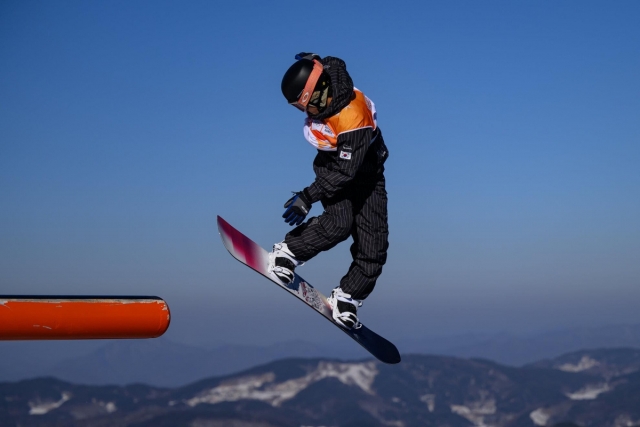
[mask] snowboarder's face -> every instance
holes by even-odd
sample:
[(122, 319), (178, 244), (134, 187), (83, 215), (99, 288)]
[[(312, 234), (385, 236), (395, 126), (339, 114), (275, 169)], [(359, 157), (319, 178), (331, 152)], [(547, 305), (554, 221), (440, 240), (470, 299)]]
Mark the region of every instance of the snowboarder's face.
[[(320, 112), (317, 106), (309, 104), (307, 107), (307, 113), (311, 115), (316, 115)], [(330, 96), (329, 98), (327, 98), (326, 106), (328, 107), (331, 103), (332, 99)]]

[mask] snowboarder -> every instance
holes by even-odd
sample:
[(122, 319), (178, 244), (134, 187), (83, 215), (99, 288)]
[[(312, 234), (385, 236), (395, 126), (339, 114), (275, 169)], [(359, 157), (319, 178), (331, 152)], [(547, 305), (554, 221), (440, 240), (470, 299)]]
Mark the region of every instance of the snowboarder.
[[(298, 192), (286, 202), (283, 217), (288, 224), (298, 226), (285, 236), (284, 241), (275, 244), (269, 258), (269, 268), (284, 284), (293, 282), (295, 268), (323, 251), (329, 250), (350, 236), (354, 239), (350, 249), (353, 260), (347, 273), (327, 299), (331, 307), (333, 319), (340, 325), (348, 329), (360, 327), (356, 311), (372, 291), (387, 259), (388, 239), (387, 194), (385, 187), (384, 163), (389, 155), (377, 122), (375, 106), (362, 92), (355, 88), (343, 60), (333, 57), (322, 58), (316, 54), (302, 53), (295, 56), (297, 61), (285, 73), (281, 86), (282, 92), (288, 103), (306, 113), (304, 136), (318, 151), (313, 163), (316, 178), (312, 184)], [(303, 223), (313, 204), (320, 201), (325, 212)]]

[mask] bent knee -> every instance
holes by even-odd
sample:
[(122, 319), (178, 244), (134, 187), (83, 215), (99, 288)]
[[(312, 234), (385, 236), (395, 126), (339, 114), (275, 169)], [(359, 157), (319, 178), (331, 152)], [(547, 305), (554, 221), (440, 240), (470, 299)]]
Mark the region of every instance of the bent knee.
[(335, 241), (341, 241), (345, 240), (350, 236), (352, 228), (352, 216), (348, 215), (343, 215), (345, 216), (320, 217), (320, 222), (328, 236), (331, 236), (331, 239)]

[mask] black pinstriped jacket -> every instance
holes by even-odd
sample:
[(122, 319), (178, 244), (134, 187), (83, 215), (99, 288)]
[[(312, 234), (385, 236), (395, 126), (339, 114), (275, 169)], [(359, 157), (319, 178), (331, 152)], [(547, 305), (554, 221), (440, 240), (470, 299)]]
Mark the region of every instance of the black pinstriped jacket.
[[(375, 122), (375, 108), (368, 98), (354, 88), (353, 83), (346, 69), (346, 65), (343, 60), (333, 57), (325, 57), (321, 61), (331, 80), (332, 101), (326, 110), (316, 115), (308, 116), (321, 130), (326, 123), (327, 133), (332, 134), (335, 129), (330, 129), (328, 125), (344, 110), (348, 109), (350, 119), (346, 129), (341, 129), (337, 132), (337, 140), (330, 150), (319, 149), (314, 161), (313, 166), (316, 178), (312, 184), (303, 191), (311, 203), (334, 197), (342, 190), (347, 189), (354, 179), (380, 179), (384, 171), (384, 163), (389, 154), (379, 128)], [(370, 116), (358, 120), (359, 111)], [(365, 101), (369, 110), (361, 107)]]

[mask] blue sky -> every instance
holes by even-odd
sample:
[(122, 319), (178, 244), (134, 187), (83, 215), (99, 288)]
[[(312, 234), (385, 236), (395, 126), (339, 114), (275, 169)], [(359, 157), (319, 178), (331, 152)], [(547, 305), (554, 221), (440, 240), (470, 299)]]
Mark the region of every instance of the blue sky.
[[(174, 315), (168, 338), (188, 343), (269, 342), (300, 338), (314, 340), (343, 339), (322, 319), (232, 259), (222, 247), (214, 222), (218, 214), (267, 248), (290, 229), (280, 218), (285, 199), (314, 180), (311, 168), (314, 152), (301, 136), (302, 114), (285, 103), (278, 87), (283, 74), (301, 50), (344, 58), (356, 85), (374, 100), (390, 154), (387, 169), (391, 234), (389, 260), (377, 288), (361, 312), (366, 324), (390, 338), (475, 331), (519, 331), (640, 321), (640, 79), (640, 2), (572, 1), (323, 2), (91, 1), (2, 1), (0, 9), (0, 294), (151, 294), (166, 298)], [(305, 265), (299, 273), (326, 294), (350, 265), (347, 243)]]

